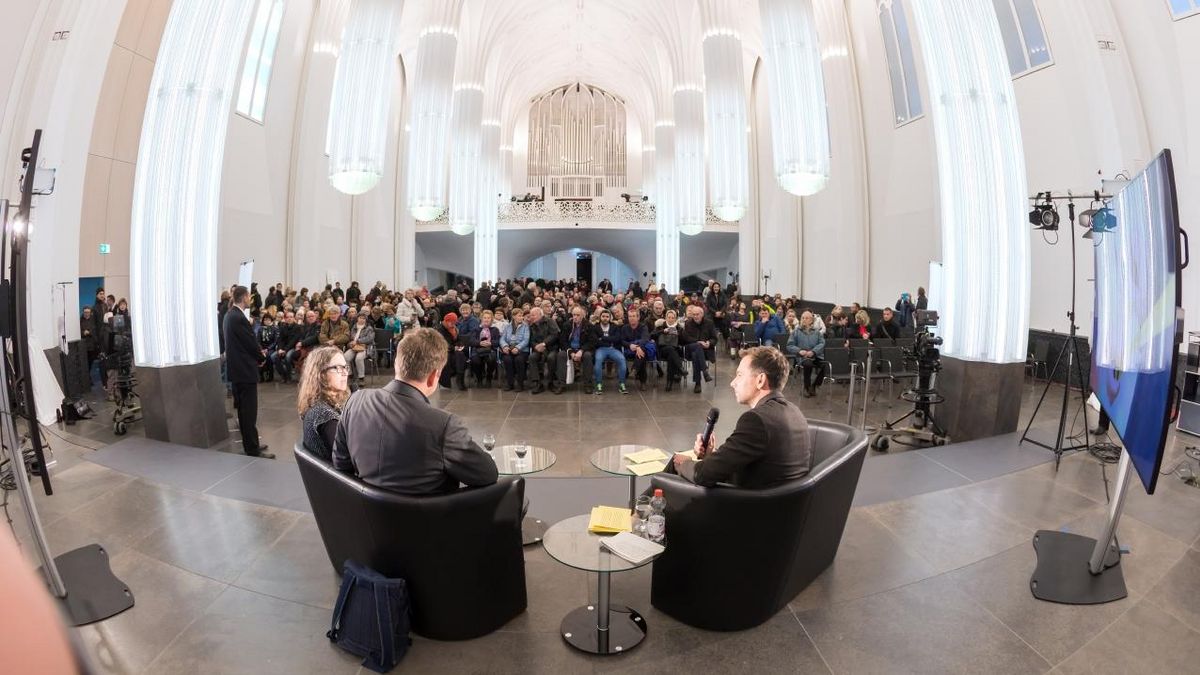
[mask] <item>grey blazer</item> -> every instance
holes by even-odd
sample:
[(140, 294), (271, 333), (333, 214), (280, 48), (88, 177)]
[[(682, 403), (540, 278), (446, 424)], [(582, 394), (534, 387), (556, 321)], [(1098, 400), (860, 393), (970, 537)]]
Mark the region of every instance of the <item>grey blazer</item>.
[(356, 475), (368, 484), (410, 495), (445, 493), (456, 490), (460, 483), (470, 486), (488, 485), (497, 482), (498, 472), (494, 460), (472, 440), (466, 426), (453, 414), (432, 406), (424, 395), (408, 384), (394, 380), (381, 389), (360, 389), (346, 402), (338, 428), (331, 461), (336, 469)]

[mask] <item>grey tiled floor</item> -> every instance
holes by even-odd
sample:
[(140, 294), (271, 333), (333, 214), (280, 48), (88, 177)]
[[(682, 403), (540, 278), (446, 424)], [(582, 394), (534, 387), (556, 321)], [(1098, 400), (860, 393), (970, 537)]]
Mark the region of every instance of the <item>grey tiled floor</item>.
[[(416, 639), (409, 657), (395, 672), (839, 672), (1194, 672), (1200, 646), (1200, 492), (1167, 475), (1151, 498), (1134, 486), (1120, 533), (1130, 597), (1108, 605), (1081, 608), (1034, 601), (1027, 588), (1035, 560), (1030, 541), (1035, 530), (1062, 527), (1092, 535), (1104, 517), (1105, 491), (1101, 466), (1085, 453), (1067, 456), (1057, 474), (1046, 453), (1002, 439), (869, 457), (836, 561), (768, 623), (748, 631), (722, 635), (689, 628), (653, 609), (648, 568), (614, 576), (613, 599), (643, 611), (651, 630), (642, 647), (616, 658), (589, 658), (567, 647), (555, 632), (565, 612), (595, 597), (595, 578), (556, 563), (537, 547), (526, 548), (529, 610), (492, 635), (460, 644)], [(297, 439), (292, 387), (262, 386), (260, 430), (280, 459), (249, 461), (228, 441), (210, 470), (179, 454), (174, 467), (187, 466), (184, 477), (134, 439), (141, 427), (134, 424), (124, 453), (90, 455), (118, 439), (99, 421), (53, 429), (55, 496), (36, 498), (55, 553), (97, 541), (109, 548), (115, 572), (133, 589), (138, 604), (123, 615), (78, 630), (102, 673), (366, 673), (323, 638), (338, 585), (311, 515), (292, 499), (290, 445)], [(688, 445), (709, 404), (724, 410), (718, 436), (728, 433), (739, 412), (728, 391), (729, 363), (724, 361), (703, 393), (654, 391), (602, 397), (504, 394), (498, 390), (442, 393), (436, 402), (462, 414), (474, 432), (494, 431), (503, 443), (519, 434), (552, 447), (560, 457), (554, 468), (528, 482), (534, 511), (551, 522), (581, 511), (584, 505), (624, 499), (625, 483), (596, 471), (586, 460), (592, 449), (622, 439), (675, 447)], [(1197, 439), (1172, 436), (1168, 467)], [(809, 417), (826, 417), (821, 399), (799, 401)], [(1048, 438), (1054, 419), (1047, 411), (1034, 426)], [(13, 508), (17, 534), (28, 540), (21, 512)], [(874, 420), (884, 412), (882, 399), (867, 416)]]

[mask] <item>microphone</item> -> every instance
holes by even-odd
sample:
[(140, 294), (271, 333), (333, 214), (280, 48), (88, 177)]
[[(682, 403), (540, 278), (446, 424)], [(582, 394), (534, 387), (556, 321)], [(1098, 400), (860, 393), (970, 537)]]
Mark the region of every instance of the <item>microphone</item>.
[(718, 420), (720, 412), (719, 408), (713, 407), (709, 410), (706, 420), (706, 424), (701, 437), (701, 448), (707, 450), (711, 435)]

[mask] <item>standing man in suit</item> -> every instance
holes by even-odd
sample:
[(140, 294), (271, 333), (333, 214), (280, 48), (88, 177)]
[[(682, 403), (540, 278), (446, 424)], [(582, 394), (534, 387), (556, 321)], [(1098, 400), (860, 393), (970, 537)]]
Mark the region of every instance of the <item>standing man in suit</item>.
[(227, 378), (231, 387), (245, 454), (274, 460), (275, 455), (267, 451), (268, 445), (260, 445), (256, 424), (257, 418), (257, 391), (259, 366), (266, 358), (255, 337), (249, 314), (250, 293), (246, 287), (238, 285), (233, 289), (232, 305), (225, 315), (222, 330), (225, 339)]
[(731, 384), (738, 403), (751, 408), (739, 417), (735, 429), (720, 447), (716, 447), (715, 437), (710, 437), (707, 447), (702, 447), (699, 433), (694, 446), (698, 461), (676, 454), (673, 461), (674, 472), (698, 485), (710, 487), (723, 482), (750, 489), (768, 488), (807, 475), (811, 468), (812, 454), (808, 423), (802, 412), (781, 394), (787, 380), (789, 369), (787, 360), (780, 351), (770, 347), (754, 347), (743, 356)]
[(341, 416), (332, 453), (332, 463), (338, 470), (355, 474), (368, 484), (408, 495), (440, 494), (457, 490), (462, 483), (469, 487), (489, 485), (498, 481), (498, 471), (494, 460), (472, 439), (466, 426), (457, 416), (430, 404), (428, 397), (438, 389), (441, 372), (448, 360), (449, 344), (434, 328), (421, 328), (407, 331), (397, 346), (395, 361), (395, 379), (381, 389), (360, 389), (347, 402)]

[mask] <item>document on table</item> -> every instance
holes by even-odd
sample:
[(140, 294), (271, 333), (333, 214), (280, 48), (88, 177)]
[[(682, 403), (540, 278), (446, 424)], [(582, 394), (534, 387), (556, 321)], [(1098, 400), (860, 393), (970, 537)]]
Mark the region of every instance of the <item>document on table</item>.
[(627, 532), (623, 532), (601, 541), (601, 546), (608, 549), (618, 556), (636, 564), (647, 562), (660, 554), (665, 550), (664, 546), (637, 536)]
[(631, 464), (627, 467), (631, 473), (637, 476), (644, 476), (660, 472), (665, 469), (666, 464), (660, 460), (653, 460), (653, 461)]
[(656, 448), (650, 448), (639, 451), (624, 454), (625, 459), (635, 464), (647, 463), (647, 462), (668, 460), (669, 456), (661, 450)]
[(684, 452), (676, 453), (677, 455), (681, 455), (690, 459), (694, 461), (698, 461), (698, 459), (695, 450), (689, 450)]
[(631, 528), (631, 514), (627, 508), (604, 506), (592, 507), (588, 529), (590, 533), (609, 534), (623, 532), (629, 532)]

